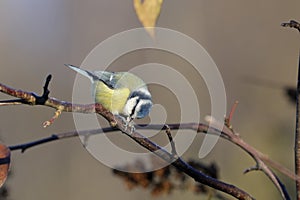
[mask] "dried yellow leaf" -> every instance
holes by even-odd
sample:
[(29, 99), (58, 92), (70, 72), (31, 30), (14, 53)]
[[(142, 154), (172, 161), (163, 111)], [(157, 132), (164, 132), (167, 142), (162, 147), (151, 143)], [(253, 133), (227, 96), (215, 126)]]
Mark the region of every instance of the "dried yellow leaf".
[(138, 0), (134, 0), (134, 7), (139, 20), (140, 20), (142, 24), (148, 33), (154, 38), (155, 33), (154, 32), (154, 28), (156, 24), (157, 19), (160, 13), (162, 2), (163, 4), (163, 0), (142, 0), (144, 1)]

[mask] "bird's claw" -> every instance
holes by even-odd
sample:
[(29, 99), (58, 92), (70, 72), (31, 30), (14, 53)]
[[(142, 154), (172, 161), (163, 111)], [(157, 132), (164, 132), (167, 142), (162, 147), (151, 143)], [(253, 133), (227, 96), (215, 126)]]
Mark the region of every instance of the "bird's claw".
[(134, 130), (135, 132), (134, 122), (131, 118), (127, 118), (126, 122), (124, 123), (126, 123), (125, 126), (125, 132), (129, 127), (130, 129), (130, 134), (133, 134)]
[(121, 119), (124, 127), (124, 131), (125, 131), (129, 130), (127, 129), (130, 128), (130, 134), (134, 134), (132, 133), (136, 130), (134, 126), (134, 121), (130, 118), (126, 118), (126, 119), (122, 116), (120, 116)]

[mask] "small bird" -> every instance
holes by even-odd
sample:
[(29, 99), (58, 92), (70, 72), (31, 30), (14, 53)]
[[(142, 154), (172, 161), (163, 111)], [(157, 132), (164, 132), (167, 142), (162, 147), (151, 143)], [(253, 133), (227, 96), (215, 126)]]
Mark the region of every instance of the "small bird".
[(96, 103), (100, 103), (107, 109), (115, 115), (121, 116), (125, 123), (126, 129), (129, 125), (134, 131), (134, 127), (132, 123), (134, 118), (140, 119), (148, 116), (153, 104), (152, 101), (151, 95), (144, 81), (135, 75), (131, 73), (127, 72), (119, 72), (97, 71), (90, 71), (83, 69), (77, 67), (69, 64), (64, 65), (87, 77), (91, 80), (92, 84), (93, 97), (94, 97)]

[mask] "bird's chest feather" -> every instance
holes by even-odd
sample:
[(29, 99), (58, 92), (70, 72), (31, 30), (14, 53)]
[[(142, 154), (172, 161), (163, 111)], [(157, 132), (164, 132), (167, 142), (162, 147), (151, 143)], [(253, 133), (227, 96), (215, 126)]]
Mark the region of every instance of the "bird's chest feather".
[(126, 103), (130, 93), (130, 89), (126, 88), (111, 89), (101, 81), (94, 83), (94, 87), (95, 95), (94, 93), (95, 98), (95, 102), (100, 103), (107, 109), (111, 111), (113, 114), (117, 114), (122, 113), (124, 107)]

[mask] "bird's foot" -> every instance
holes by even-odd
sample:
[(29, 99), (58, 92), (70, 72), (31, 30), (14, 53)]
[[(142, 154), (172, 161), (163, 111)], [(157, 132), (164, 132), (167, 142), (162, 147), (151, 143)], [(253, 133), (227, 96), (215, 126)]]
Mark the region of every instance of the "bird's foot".
[(135, 124), (133, 120), (134, 119), (132, 119), (128, 117), (126, 120), (125, 129), (126, 131), (129, 127), (130, 131), (130, 134), (133, 134), (134, 130), (135, 132), (135, 128), (134, 124)]
[(126, 130), (130, 129), (130, 134), (132, 134), (135, 130), (134, 124), (135, 124), (133, 120), (129, 117), (126, 118), (122, 116), (118, 115), (118, 119), (119, 117), (122, 121), (122, 123), (124, 127), (124, 131), (128, 131)]

